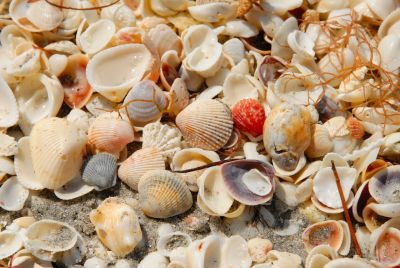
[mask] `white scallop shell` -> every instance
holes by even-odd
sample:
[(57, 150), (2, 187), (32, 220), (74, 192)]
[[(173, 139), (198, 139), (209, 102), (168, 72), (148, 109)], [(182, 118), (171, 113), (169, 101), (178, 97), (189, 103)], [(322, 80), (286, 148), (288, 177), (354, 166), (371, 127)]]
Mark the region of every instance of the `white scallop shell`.
[(29, 190), (25, 189), (18, 181), (16, 177), (11, 177), (3, 183), (0, 189), (0, 207), (8, 211), (18, 211), (22, 209), (29, 195)]
[(111, 20), (105, 19), (100, 19), (92, 24), (79, 36), (76, 37), (79, 38), (78, 46), (86, 53), (89, 54), (94, 54), (104, 49), (111, 40), (116, 31), (115, 24)]
[(221, 67), (223, 62), (223, 56), (222, 45), (216, 42), (214, 43), (206, 43), (201, 46), (196, 48), (187, 56), (183, 62), (186, 68), (190, 70), (195, 72), (204, 77), (209, 77), (214, 76)]
[(18, 233), (10, 231), (5, 230), (0, 233), (0, 244), (2, 245), (0, 248), (0, 259), (4, 259), (13, 255), (20, 249), (22, 248), (23, 244), (23, 240), (21, 236)]
[(4, 80), (2, 76), (0, 74), (0, 127), (3, 128), (7, 128), (12, 126), (16, 124), (19, 118), (19, 115), (17, 102), (12, 91), (5, 80)]

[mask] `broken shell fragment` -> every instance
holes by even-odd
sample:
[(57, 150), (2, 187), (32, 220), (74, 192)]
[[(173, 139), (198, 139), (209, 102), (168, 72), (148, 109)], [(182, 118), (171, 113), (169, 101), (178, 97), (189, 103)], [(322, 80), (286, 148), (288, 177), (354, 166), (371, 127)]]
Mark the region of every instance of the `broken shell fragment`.
[(0, 109), (0, 127), (5, 128), (10, 127), (16, 124), (19, 118), (19, 115), (17, 102), (12, 91), (5, 80), (1, 76), (0, 78), (0, 105), (3, 109)]
[(267, 260), (267, 256), (268, 252), (272, 249), (273, 246), (270, 240), (266, 239), (262, 239), (257, 237), (257, 238), (250, 239), (247, 243), (247, 244), (251, 258), (252, 258), (253, 262), (258, 263), (263, 263)]
[(0, 132), (0, 156), (12, 156), (18, 153), (18, 144), (15, 140), (15, 138), (8, 135)]
[(113, 155), (108, 153), (99, 153), (90, 158), (83, 168), (82, 176), (82, 180), (89, 185), (93, 186), (96, 190), (101, 191), (113, 187), (116, 183), (117, 162), (117, 158)]
[(20, 249), (22, 248), (23, 244), (23, 239), (18, 233), (10, 231), (5, 230), (5, 231), (0, 232), (0, 244), (2, 245), (0, 248), (0, 259), (4, 259), (13, 255)]

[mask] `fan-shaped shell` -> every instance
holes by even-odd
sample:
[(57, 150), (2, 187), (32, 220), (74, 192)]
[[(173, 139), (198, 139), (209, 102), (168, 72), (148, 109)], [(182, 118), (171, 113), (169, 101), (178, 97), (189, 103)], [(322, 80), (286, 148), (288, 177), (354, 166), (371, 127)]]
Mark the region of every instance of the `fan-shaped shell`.
[(0, 110), (0, 127), (3, 128), (7, 128), (12, 126), (16, 124), (19, 118), (18, 105), (13, 93), (9, 87), (7, 83), (3, 78), (4, 77), (0, 77), (0, 106), (2, 107)]
[(29, 195), (29, 190), (26, 189), (18, 182), (17, 177), (12, 177), (5, 181), (0, 188), (0, 207), (8, 211), (18, 211), (22, 209)]
[(2, 231), (0, 234), (0, 244), (2, 245), (0, 248), (0, 259), (4, 259), (13, 255), (23, 246), (23, 240), (21, 236), (18, 233), (5, 230), (7, 231)]
[(341, 246), (343, 241), (344, 233), (343, 229), (341, 225), (338, 221), (329, 220), (327, 221), (316, 223), (310, 226), (305, 229), (302, 235), (303, 242), (307, 251), (310, 252), (310, 250), (319, 245), (326, 244), (332, 247), (333, 249), (338, 250)]
[(138, 185), (141, 178), (145, 173), (149, 171), (160, 170), (165, 170), (165, 163), (162, 155), (158, 149), (150, 147), (145, 148), (145, 147), (141, 149), (134, 152), (129, 158), (122, 162), (118, 171), (118, 175), (121, 180), (134, 190), (138, 191)]
[(90, 158), (83, 168), (82, 176), (82, 180), (89, 185), (94, 186), (95, 190), (101, 191), (113, 187), (116, 183), (117, 162), (117, 158), (113, 155), (108, 153), (99, 153)]
[(53, 189), (59, 188), (75, 177), (81, 168), (84, 149), (86, 142), (86, 136), (73, 124), (64, 119), (55, 118), (47, 118), (42, 120), (33, 127), (30, 137), (30, 145), (33, 168), (38, 181), (44, 188)]
[(118, 198), (107, 198), (101, 203), (97, 209), (93, 210), (90, 214), (90, 220), (95, 226), (98, 237), (106, 247), (112, 250), (115, 255), (122, 257), (132, 252), (137, 245), (142, 239), (142, 233), (138, 218), (134, 210)]
[(193, 203), (192, 196), (189, 189), (183, 180), (179, 176), (168, 171), (163, 171), (160, 170), (156, 171), (152, 171), (148, 172), (141, 178), (138, 186), (139, 196), (139, 202), (143, 211), (147, 216), (155, 218), (166, 218), (181, 214), (190, 209)]
[(160, 24), (150, 30), (148, 34), (152, 42), (156, 48), (159, 56), (162, 57), (165, 52), (171, 50), (172, 50), (176, 51), (178, 55), (181, 55), (183, 48), (182, 42), (177, 34), (168, 26), (164, 24)]
[(221, 148), (226, 144), (230, 137), (233, 129), (233, 123), (230, 110), (222, 103), (216, 100), (197, 100), (185, 108), (176, 118), (176, 123), (183, 135), (185, 141), (187, 141), (192, 147), (196, 147), (207, 150), (217, 150)]

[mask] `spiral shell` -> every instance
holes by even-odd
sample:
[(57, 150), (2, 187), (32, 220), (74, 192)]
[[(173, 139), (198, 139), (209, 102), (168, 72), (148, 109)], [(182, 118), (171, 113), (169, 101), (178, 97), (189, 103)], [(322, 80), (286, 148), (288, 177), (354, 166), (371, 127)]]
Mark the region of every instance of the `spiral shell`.
[(188, 187), (180, 177), (168, 171), (152, 171), (146, 173), (140, 180), (138, 187), (139, 193), (139, 202), (143, 211), (147, 216), (155, 218), (167, 218), (184, 213), (186, 211), (191, 208), (193, 202), (191, 193)]
[(311, 132), (312, 138), (309, 146), (306, 150), (305, 152), (308, 157), (313, 158), (318, 158), (323, 156), (332, 150), (333, 146), (333, 142), (330, 138), (328, 130), (324, 126), (319, 124), (316, 124), (312, 127)]
[(94, 186), (96, 190), (100, 191), (111, 187), (115, 185), (116, 181), (117, 163), (117, 159), (114, 155), (107, 153), (100, 153), (95, 155), (88, 161), (83, 169), (82, 180), (88, 184)]
[(230, 137), (233, 129), (233, 122), (229, 108), (219, 101), (211, 99), (212, 100), (198, 100), (188, 106), (180, 113), (178, 115), (176, 119), (176, 123), (182, 133), (185, 140), (193, 147), (197, 147), (202, 149), (215, 151), (221, 148), (226, 144)]

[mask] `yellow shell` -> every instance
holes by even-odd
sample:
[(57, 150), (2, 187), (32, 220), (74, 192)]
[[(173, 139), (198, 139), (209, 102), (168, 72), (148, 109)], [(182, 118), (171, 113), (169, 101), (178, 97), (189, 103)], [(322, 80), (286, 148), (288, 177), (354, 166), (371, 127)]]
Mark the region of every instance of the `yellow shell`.
[(133, 189), (137, 191), (140, 179), (146, 172), (156, 170), (165, 170), (165, 163), (162, 154), (157, 149), (149, 147), (141, 149), (135, 152), (127, 159), (122, 163), (118, 171), (118, 175), (120, 179)]
[(143, 211), (147, 216), (155, 218), (166, 218), (181, 214), (190, 209), (193, 203), (191, 192), (186, 184), (178, 175), (168, 171), (159, 171), (152, 171), (148, 172), (141, 178), (138, 186), (139, 194), (139, 202)]
[(205, 99), (203, 100), (197, 100), (185, 108), (176, 118), (176, 123), (182, 133), (184, 138), (190, 145), (190, 146), (208, 150), (216, 151), (225, 145), (228, 141), (231, 135), (233, 128), (233, 122), (230, 110), (225, 104), (213, 99)]
[(104, 200), (97, 209), (91, 211), (90, 216), (90, 220), (95, 226), (97, 234), (102, 243), (116, 255), (122, 257), (133, 251), (136, 246), (142, 239), (142, 232), (140, 227), (138, 218), (134, 210), (120, 199), (112, 197)]
[(84, 149), (86, 142), (86, 136), (72, 123), (63, 118), (50, 117), (42, 120), (33, 127), (30, 138), (30, 147), (34, 172), (39, 182), (44, 188), (53, 189), (57, 189), (64, 185), (75, 177), (79, 172), (82, 164)]
[(319, 124), (316, 124), (312, 126), (311, 132), (312, 138), (311, 136), (311, 141), (309, 146), (305, 152), (308, 157), (313, 158), (319, 158), (332, 151), (333, 147), (333, 143), (331, 139), (330, 138), (328, 130), (324, 126)]

